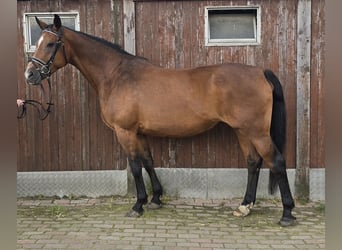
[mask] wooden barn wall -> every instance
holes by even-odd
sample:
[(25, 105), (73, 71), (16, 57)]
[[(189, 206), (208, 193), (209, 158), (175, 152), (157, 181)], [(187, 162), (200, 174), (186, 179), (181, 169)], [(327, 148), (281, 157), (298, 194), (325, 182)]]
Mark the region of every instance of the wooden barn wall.
[[(236, 0), (230, 1), (158, 1), (136, 2), (136, 54), (147, 58), (157, 65), (168, 68), (185, 68), (225, 62), (238, 62), (270, 68), (279, 76), (284, 88), (288, 116), (286, 156), (288, 167), (294, 168), (296, 163), (296, 63), (297, 1)], [(127, 162), (114, 133), (104, 125), (100, 118), (98, 103), (95, 92), (79, 72), (73, 66), (67, 66), (52, 77), (54, 109), (50, 116), (44, 121), (39, 121), (34, 110), (29, 108), (26, 118), (18, 121), (18, 171), (41, 171), (126, 169)], [(26, 64), (23, 37), (22, 17), (24, 12), (69, 11), (78, 11), (80, 15), (80, 25), (81, 31), (99, 36), (121, 45), (124, 45), (123, 8), (123, 1), (79, 0), (68, 1), (37, 0), (33, 1), (18, 1), (18, 97), (41, 99), (39, 88), (26, 86), (23, 75)], [(246, 167), (235, 135), (229, 127), (224, 124), (220, 124), (210, 131), (194, 137), (182, 139), (149, 138), (156, 167), (229, 168)], [(261, 5), (262, 31), (261, 46), (209, 47), (204, 46), (204, 7), (218, 5), (247, 5)], [(324, 130), (325, 126), (323, 116), (324, 86), (323, 81), (324, 57), (324, 0), (312, 0), (312, 23), (311, 110), (311, 121), (310, 166), (315, 167), (324, 167)]]

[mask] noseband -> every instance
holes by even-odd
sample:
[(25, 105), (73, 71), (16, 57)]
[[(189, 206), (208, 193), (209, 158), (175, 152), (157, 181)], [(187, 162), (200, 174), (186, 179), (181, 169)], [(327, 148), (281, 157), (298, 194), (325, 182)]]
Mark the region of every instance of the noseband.
[[(18, 112), (17, 118), (20, 119), (26, 116), (26, 104), (32, 105), (37, 111), (39, 115), (39, 120), (44, 120), (48, 116), (51, 111), (51, 106), (54, 105), (51, 101), (52, 97), (51, 92), (51, 84), (50, 77), (52, 73), (50, 68), (54, 61), (57, 53), (60, 47), (62, 46), (64, 59), (67, 64), (67, 59), (64, 47), (64, 44), (61, 39), (63, 34), (61, 29), (59, 33), (53, 32), (49, 30), (44, 30), (41, 32), (48, 32), (58, 37), (58, 39), (55, 45), (55, 48), (50, 58), (47, 62), (35, 57), (32, 57), (28, 60), (31, 61), (36, 68), (40, 75), (42, 80), (46, 78), (48, 82), (49, 92), (49, 99), (47, 103), (47, 109), (41, 102), (34, 100), (22, 100), (18, 99), (17, 102), (19, 107)], [(41, 88), (44, 98), (47, 99), (46, 93), (44, 88), (41, 82), (39, 84)]]

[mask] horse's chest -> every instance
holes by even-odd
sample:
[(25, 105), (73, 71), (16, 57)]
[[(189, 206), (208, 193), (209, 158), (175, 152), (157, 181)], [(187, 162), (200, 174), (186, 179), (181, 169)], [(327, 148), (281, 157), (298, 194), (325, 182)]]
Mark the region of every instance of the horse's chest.
[(124, 102), (120, 100), (114, 100), (116, 101), (112, 101), (105, 103), (107, 104), (102, 103), (101, 108), (102, 118), (106, 124), (112, 128), (116, 126), (118, 126), (125, 129), (129, 129), (134, 126), (136, 126), (137, 120), (137, 109), (136, 105), (128, 100)]

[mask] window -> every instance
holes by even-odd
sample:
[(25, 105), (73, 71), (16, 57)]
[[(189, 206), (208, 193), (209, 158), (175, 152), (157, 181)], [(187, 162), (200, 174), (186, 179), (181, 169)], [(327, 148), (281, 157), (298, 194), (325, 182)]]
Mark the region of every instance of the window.
[(217, 46), (252, 45), (256, 45), (260, 44), (260, 33), (261, 29), (260, 22), (260, 7), (249, 7), (205, 7), (205, 42), (206, 46)]
[(75, 30), (79, 30), (79, 14), (76, 12), (64, 12), (62, 13), (50, 12), (48, 13), (24, 13), (24, 28), (25, 48), (26, 52), (34, 52), (35, 48), (35, 45), (41, 34), (41, 29), (37, 24), (35, 20), (35, 15), (41, 20), (49, 24), (53, 23), (54, 14), (57, 14), (61, 17), (62, 25), (70, 28)]

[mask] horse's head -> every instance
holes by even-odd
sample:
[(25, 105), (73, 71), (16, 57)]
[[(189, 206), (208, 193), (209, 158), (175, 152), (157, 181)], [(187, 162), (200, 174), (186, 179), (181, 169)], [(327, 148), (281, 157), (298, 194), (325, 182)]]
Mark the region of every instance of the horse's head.
[(25, 75), (26, 81), (30, 84), (40, 84), (43, 79), (49, 77), (53, 73), (59, 69), (67, 64), (67, 57), (65, 51), (64, 45), (62, 40), (63, 34), (63, 28), (61, 24), (61, 20), (59, 16), (55, 14), (53, 24), (49, 25), (40, 20), (36, 16), (36, 21), (39, 26), (42, 30), (42, 33), (36, 44), (36, 49), (28, 64), (26, 68)]

